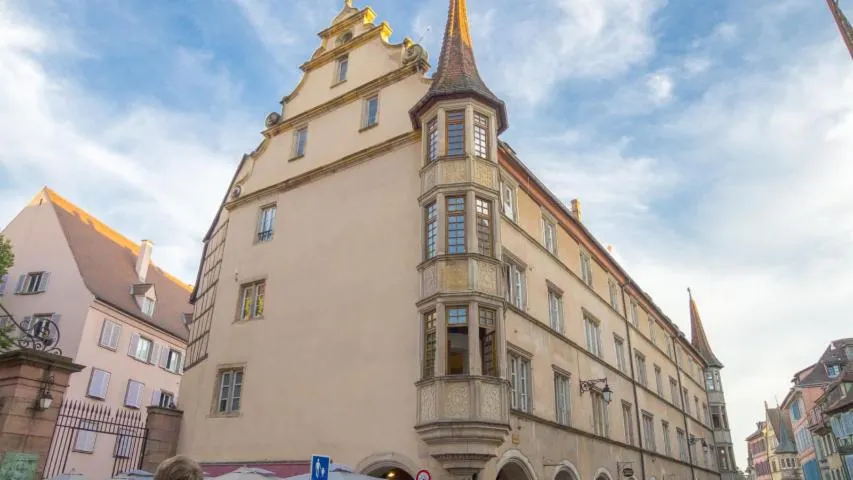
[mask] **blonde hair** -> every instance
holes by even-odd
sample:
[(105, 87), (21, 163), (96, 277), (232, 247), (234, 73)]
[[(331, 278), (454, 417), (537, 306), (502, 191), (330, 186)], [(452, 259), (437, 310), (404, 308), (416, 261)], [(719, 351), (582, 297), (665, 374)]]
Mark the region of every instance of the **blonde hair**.
[(153, 480), (203, 480), (203, 476), (201, 468), (198, 463), (186, 456), (178, 455), (165, 460), (157, 467)]

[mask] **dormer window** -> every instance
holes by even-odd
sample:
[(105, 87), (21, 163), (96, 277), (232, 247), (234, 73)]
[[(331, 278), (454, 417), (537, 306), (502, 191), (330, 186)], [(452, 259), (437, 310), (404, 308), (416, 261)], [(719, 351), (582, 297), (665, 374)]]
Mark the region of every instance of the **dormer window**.
[(149, 317), (153, 317), (155, 305), (155, 301), (152, 299), (147, 297), (143, 297), (141, 304), (141, 309), (144, 314)]
[(827, 366), (827, 374), (829, 378), (835, 378), (839, 376), (841, 368), (840, 365), (829, 365), (831, 366)]
[(337, 38), (335, 42), (336, 46), (339, 46), (352, 40), (353, 36), (353, 35), (352, 31), (349, 31), (337, 37)]

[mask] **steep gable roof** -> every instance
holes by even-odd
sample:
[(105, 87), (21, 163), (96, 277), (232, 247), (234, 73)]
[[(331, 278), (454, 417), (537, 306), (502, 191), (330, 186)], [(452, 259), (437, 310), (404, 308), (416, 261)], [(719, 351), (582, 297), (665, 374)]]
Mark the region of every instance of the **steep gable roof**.
[(702, 356), (710, 367), (723, 368), (722, 364), (712, 351), (699, 314), (697, 305), (692, 296), (692, 292), (688, 287), (689, 299), (689, 304), (691, 328), (691, 343)]
[(169, 274), (152, 263), (148, 270), (146, 282), (154, 286), (157, 293), (157, 301), (153, 317), (143, 314), (131, 293), (131, 288), (139, 282), (135, 268), (140, 246), (51, 190), (47, 186), (39, 196), (52, 205), (76, 262), (85, 285), (96, 298), (131, 316), (184, 340), (189, 338), (183, 315), (192, 311), (189, 299), (191, 287)]

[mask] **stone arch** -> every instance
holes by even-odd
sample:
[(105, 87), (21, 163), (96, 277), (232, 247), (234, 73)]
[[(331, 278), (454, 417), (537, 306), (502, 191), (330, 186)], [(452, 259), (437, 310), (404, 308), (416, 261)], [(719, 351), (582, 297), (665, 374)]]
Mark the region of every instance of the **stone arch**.
[(593, 480), (613, 480), (613, 477), (611, 473), (608, 469), (604, 468), (599, 468), (596, 472), (594, 477)]
[(505, 480), (538, 480), (535, 474), (535, 470), (532, 464), (526, 456), (520, 451), (516, 449), (510, 449), (503, 454), (496, 465), (497, 478), (501, 479), (501, 473), (505, 468), (511, 477)]
[(416, 463), (405, 455), (395, 452), (383, 452), (370, 455), (361, 460), (356, 466), (355, 471), (363, 475), (374, 476), (378, 473), (390, 471), (395, 469), (405, 472), (410, 478), (414, 479), (419, 469)]
[(572, 463), (567, 460), (562, 460), (558, 465), (554, 472), (553, 480), (563, 480), (567, 473), (569, 480), (581, 480), (580, 474), (578, 470)]

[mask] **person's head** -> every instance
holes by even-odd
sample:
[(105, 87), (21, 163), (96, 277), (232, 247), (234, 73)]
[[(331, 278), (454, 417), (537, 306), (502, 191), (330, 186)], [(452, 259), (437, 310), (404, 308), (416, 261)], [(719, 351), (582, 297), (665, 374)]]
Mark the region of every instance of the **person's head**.
[(185, 456), (180, 455), (164, 460), (157, 468), (154, 476), (154, 480), (203, 480), (202, 470), (197, 462)]

